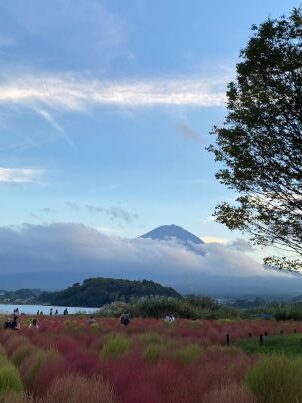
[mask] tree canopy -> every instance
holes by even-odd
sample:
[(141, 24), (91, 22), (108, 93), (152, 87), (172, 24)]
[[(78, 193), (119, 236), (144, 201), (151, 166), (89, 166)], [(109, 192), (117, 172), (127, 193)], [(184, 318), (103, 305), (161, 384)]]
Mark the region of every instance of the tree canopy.
[(153, 296), (181, 297), (182, 296), (170, 287), (166, 287), (152, 281), (145, 280), (139, 281), (126, 280), (122, 279), (100, 278), (91, 278), (84, 280), (82, 284), (78, 283), (61, 291), (55, 292), (44, 292), (39, 297), (39, 302), (47, 302), (53, 305), (64, 306), (89, 307), (98, 307), (116, 301), (128, 302), (134, 299), (142, 297)]
[(265, 263), (281, 269), (298, 270), (302, 268), (302, 15), (301, 8), (295, 8), (288, 17), (283, 16), (278, 19), (268, 19), (260, 25), (252, 27), (252, 35), (247, 44), (240, 54), (240, 60), (236, 68), (236, 79), (228, 85), (227, 98), (227, 114), (223, 125), (214, 127), (212, 134), (216, 135), (216, 143), (207, 149), (215, 154), (215, 160), (224, 165), (216, 174), (219, 181), (237, 192), (238, 196), (234, 203), (221, 202), (216, 208), (214, 214), (219, 222), (226, 224), (230, 230), (238, 229), (249, 233), (252, 242), (259, 245), (279, 247), (284, 253), (264, 258)]

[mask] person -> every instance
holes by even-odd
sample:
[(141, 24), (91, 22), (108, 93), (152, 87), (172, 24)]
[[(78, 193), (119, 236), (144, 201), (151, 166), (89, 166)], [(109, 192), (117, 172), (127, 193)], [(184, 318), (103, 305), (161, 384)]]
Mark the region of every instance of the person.
[(58, 310), (56, 308), (55, 315), (56, 317), (58, 314)]
[(165, 322), (170, 322), (170, 315), (168, 314), (167, 313), (164, 319)]
[(49, 315), (52, 316), (53, 314), (53, 308), (50, 308), (50, 312)]
[(39, 309), (36, 314), (38, 317), (40, 313)]
[(4, 322), (4, 328), (9, 329), (11, 328), (12, 320), (11, 318), (9, 319), (8, 320)]
[(128, 314), (123, 314), (121, 317), (120, 321), (122, 325), (123, 324), (126, 328), (130, 323), (130, 315)]
[(89, 325), (93, 325), (91, 324), (95, 323), (95, 320), (93, 316), (90, 316), (87, 322), (88, 322)]
[(37, 320), (35, 317), (29, 325), (29, 328), (34, 328), (38, 329), (39, 327), (37, 321)]
[(40, 313), (40, 317), (42, 315), (43, 317), (43, 311), (41, 309)]
[(20, 323), (18, 319), (18, 317), (19, 316), (15, 315), (12, 322), (11, 323), (10, 328), (13, 330), (20, 330)]
[(165, 322), (169, 322), (170, 323), (175, 321), (175, 316), (173, 314), (169, 313), (165, 316), (164, 320)]
[(13, 312), (15, 316), (19, 315), (19, 311), (18, 306), (16, 309), (15, 308)]
[(63, 315), (68, 315), (68, 311), (66, 307), (64, 311), (63, 310)]

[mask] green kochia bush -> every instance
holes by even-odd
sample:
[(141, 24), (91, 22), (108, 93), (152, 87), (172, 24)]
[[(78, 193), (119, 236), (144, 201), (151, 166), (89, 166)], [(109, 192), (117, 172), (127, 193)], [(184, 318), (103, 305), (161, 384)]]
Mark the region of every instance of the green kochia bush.
[(183, 363), (187, 364), (191, 363), (195, 361), (199, 358), (202, 351), (201, 347), (199, 345), (195, 344), (190, 344), (182, 348), (178, 354), (178, 356)]
[(159, 334), (155, 333), (145, 333), (145, 334), (141, 336), (141, 338), (145, 345), (152, 345), (156, 344), (157, 345), (161, 345), (165, 343), (165, 340), (163, 336)]
[(12, 365), (8, 363), (5, 365), (0, 367), (0, 394), (12, 390), (17, 392), (21, 392), (23, 390), (23, 386), (20, 378), (18, 370)]
[(130, 351), (129, 350), (131, 346), (131, 340), (126, 337), (122, 335), (110, 335), (107, 339), (103, 346), (103, 348), (101, 352), (101, 357), (104, 359), (112, 358), (116, 358), (122, 355), (128, 351)]
[(34, 353), (36, 350), (36, 348), (32, 345), (29, 343), (19, 347), (13, 354), (11, 358), (12, 361), (14, 365), (19, 366), (20, 366), (24, 359), (26, 359), (29, 355)]
[(302, 402), (302, 389), (301, 385), (302, 373), (302, 358), (288, 358), (284, 356), (274, 356), (259, 361), (248, 373), (246, 377), (246, 382), (259, 402), (264, 403), (277, 403)]
[(23, 361), (20, 367), (20, 370), (23, 381), (25, 384), (27, 389), (31, 391), (33, 387), (36, 378), (39, 373), (43, 367), (49, 365), (54, 362), (60, 360), (60, 355), (55, 351), (51, 350), (45, 351), (37, 349), (33, 354), (29, 354)]
[(164, 345), (160, 344), (150, 344), (146, 346), (143, 353), (143, 358), (148, 361), (156, 361), (160, 359), (163, 356), (165, 349)]

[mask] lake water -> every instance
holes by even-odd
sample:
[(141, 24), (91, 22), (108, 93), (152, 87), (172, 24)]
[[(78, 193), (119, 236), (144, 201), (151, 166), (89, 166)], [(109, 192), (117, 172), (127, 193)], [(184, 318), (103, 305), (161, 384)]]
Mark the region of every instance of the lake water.
[(22, 313), (32, 315), (36, 314), (38, 310), (43, 312), (44, 315), (48, 315), (52, 307), (53, 313), (58, 310), (59, 314), (63, 314), (64, 309), (67, 308), (69, 314), (84, 313), (93, 313), (100, 309), (98, 308), (89, 308), (73, 307), (69, 307), (63, 306), (65, 307), (38, 305), (16, 305), (4, 304), (0, 304), (0, 314), (12, 314), (14, 309), (18, 308), (20, 314)]

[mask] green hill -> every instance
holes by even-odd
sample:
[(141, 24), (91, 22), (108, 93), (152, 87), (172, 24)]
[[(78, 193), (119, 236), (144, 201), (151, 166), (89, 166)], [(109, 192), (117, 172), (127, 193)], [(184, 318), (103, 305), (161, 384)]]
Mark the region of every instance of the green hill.
[(152, 281), (142, 280), (144, 281), (135, 281), (119, 279), (103, 278), (90, 278), (85, 280), (84, 280), (82, 284), (78, 283), (61, 291), (55, 292), (43, 292), (39, 297), (39, 302), (44, 303), (48, 303), (52, 305), (65, 306), (88, 307), (98, 307), (116, 301), (121, 301), (128, 302), (133, 299), (148, 296), (163, 296), (180, 297), (182, 296), (170, 287), (165, 287)]

